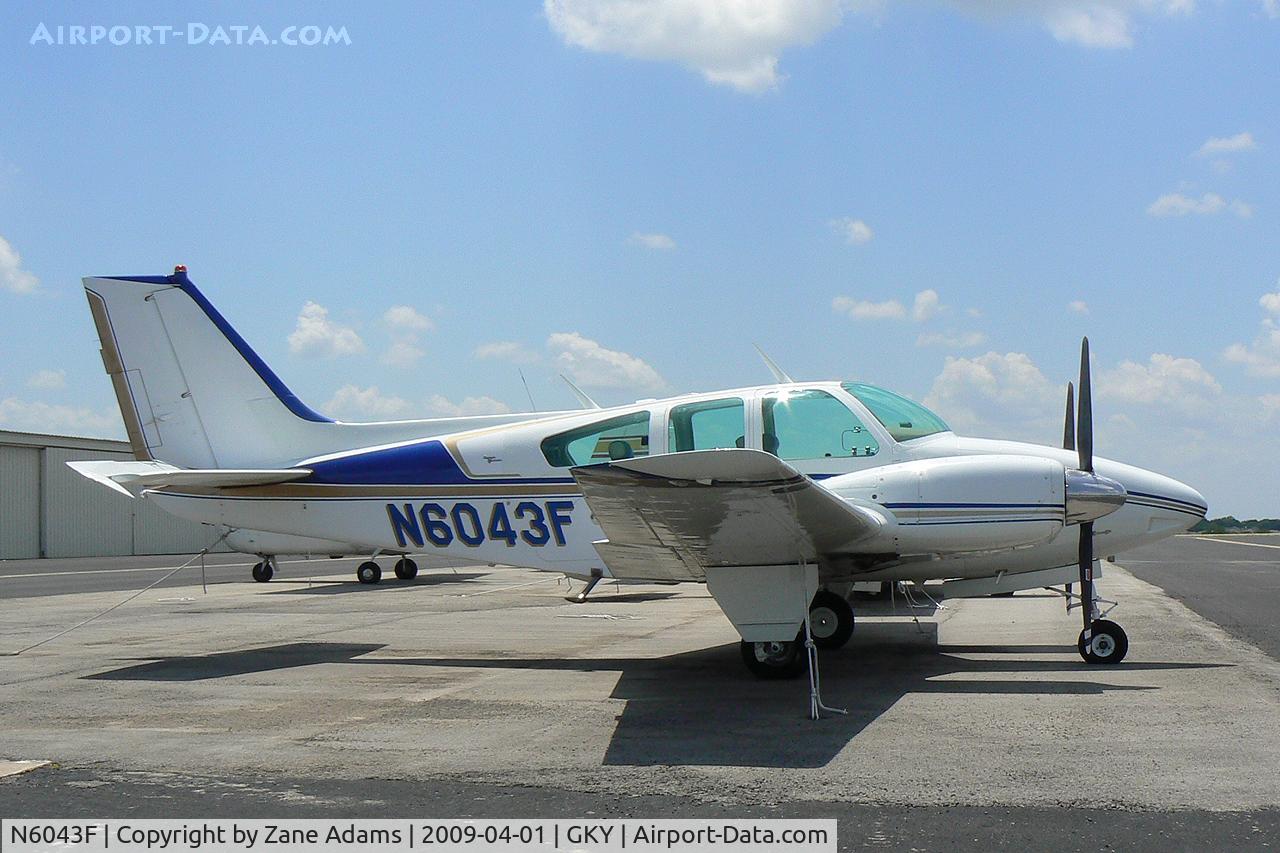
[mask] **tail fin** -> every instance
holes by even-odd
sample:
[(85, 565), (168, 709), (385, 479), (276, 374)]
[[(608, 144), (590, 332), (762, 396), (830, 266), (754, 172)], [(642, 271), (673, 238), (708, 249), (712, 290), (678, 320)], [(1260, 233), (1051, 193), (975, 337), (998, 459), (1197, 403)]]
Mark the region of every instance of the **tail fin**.
[(292, 393), (192, 283), (181, 265), (171, 276), (93, 277), (82, 279), (101, 345), (104, 365), (111, 378), (135, 457), (141, 461), (161, 461), (185, 469), (283, 469), (310, 457), (368, 446), (412, 440), (526, 420), (526, 413), (360, 424), (336, 423), (310, 409)]
[(111, 377), (135, 456), (140, 460), (159, 459), (186, 468), (214, 468), (253, 464), (272, 464), (289, 455), (290, 438), (307, 424), (331, 422), (301, 403), (190, 281), (183, 266), (169, 276), (84, 278), (84, 286), (101, 343), (104, 366)]

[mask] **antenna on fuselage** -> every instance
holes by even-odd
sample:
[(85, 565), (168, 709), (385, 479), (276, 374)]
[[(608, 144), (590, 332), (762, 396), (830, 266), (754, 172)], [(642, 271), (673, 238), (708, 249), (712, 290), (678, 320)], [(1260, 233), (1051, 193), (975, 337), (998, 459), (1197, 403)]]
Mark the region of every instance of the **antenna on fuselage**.
[(538, 412), (538, 409), (534, 401), (526, 379), (523, 373), (522, 369), (518, 368), (518, 372), (522, 381), (531, 405), (531, 407), (534, 412)]
[(564, 374), (559, 374), (560, 378), (567, 384), (571, 391), (584, 409), (601, 409), (602, 407), (592, 398), (581, 389)]
[(795, 380), (779, 367), (761, 348), (758, 344), (753, 344), (758, 353), (774, 377), (775, 381), (779, 383), (793, 383)]

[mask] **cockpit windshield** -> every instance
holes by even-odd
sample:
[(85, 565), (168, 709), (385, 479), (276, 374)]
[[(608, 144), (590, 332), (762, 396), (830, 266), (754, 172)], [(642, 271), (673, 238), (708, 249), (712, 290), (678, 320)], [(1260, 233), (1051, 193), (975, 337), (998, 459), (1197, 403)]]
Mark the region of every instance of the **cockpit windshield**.
[(888, 431), (896, 441), (902, 442), (950, 430), (942, 419), (923, 406), (902, 396), (878, 387), (854, 382), (845, 382), (842, 387), (864, 404)]

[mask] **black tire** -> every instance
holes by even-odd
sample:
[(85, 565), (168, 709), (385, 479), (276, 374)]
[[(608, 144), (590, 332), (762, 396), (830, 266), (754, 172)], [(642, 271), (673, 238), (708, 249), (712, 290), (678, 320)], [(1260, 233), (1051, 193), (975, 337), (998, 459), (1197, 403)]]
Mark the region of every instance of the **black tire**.
[(795, 678), (805, 671), (808, 659), (802, 639), (798, 635), (797, 640), (762, 643), (740, 642), (740, 651), (744, 662), (749, 670), (758, 678), (771, 680)]
[(397, 578), (404, 580), (412, 580), (417, 576), (418, 572), (417, 564), (411, 559), (406, 557), (401, 559), (395, 564), (394, 569)]
[(815, 646), (825, 650), (838, 649), (844, 646), (853, 634), (855, 622), (854, 614), (851, 605), (844, 598), (826, 589), (820, 589), (815, 595), (810, 606), (810, 629)]
[(252, 576), (254, 581), (261, 583), (269, 582), (272, 579), (274, 572), (270, 562), (264, 561), (254, 565), (252, 569)]
[(1098, 620), (1092, 623), (1090, 641), (1086, 645), (1085, 632), (1081, 632), (1078, 642), (1078, 650), (1085, 662), (1094, 665), (1118, 665), (1126, 656), (1128, 649), (1127, 635), (1119, 625), (1107, 620)]
[(357, 566), (357, 578), (360, 583), (373, 585), (380, 582), (382, 574), (381, 567), (375, 562), (371, 561), (367, 561)]
[(1015, 595), (1015, 591), (1009, 591), (1005, 592), (993, 593), (988, 596), (992, 597), (1003, 598), (1012, 597)]

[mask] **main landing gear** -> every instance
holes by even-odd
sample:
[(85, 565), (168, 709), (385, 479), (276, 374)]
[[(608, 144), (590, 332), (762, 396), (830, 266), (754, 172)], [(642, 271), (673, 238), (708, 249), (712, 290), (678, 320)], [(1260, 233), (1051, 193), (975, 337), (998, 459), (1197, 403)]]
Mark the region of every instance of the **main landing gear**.
[[(804, 626), (792, 641), (740, 642), (740, 650), (744, 663), (751, 672), (762, 679), (782, 679), (796, 677), (805, 671), (807, 664), (804, 641)], [(814, 644), (818, 649), (829, 650), (841, 648), (849, 641), (854, 629), (854, 612), (845, 598), (827, 589), (819, 589), (809, 607), (809, 625)]]
[(263, 560), (253, 566), (251, 573), (254, 581), (261, 583), (269, 582), (273, 578), (276, 561), (276, 557), (261, 555)]
[[(1084, 661), (1092, 665), (1113, 665), (1121, 663), (1127, 654), (1129, 644), (1126, 633), (1120, 625), (1101, 617), (1098, 608), (1098, 599), (1095, 592), (1092, 565), (1081, 572), (1081, 593), (1079, 606), (1083, 609), (1084, 627), (1079, 636), (1077, 648)], [(1070, 586), (1067, 587), (1068, 609), (1072, 607)]]
[[(372, 560), (363, 562), (357, 567), (356, 574), (358, 581), (363, 584), (372, 585), (380, 583), (382, 576), (382, 570), (378, 563)], [(411, 580), (417, 577), (418, 567), (415, 561), (407, 557), (402, 557), (395, 563), (394, 570), (396, 577), (402, 580)]]

